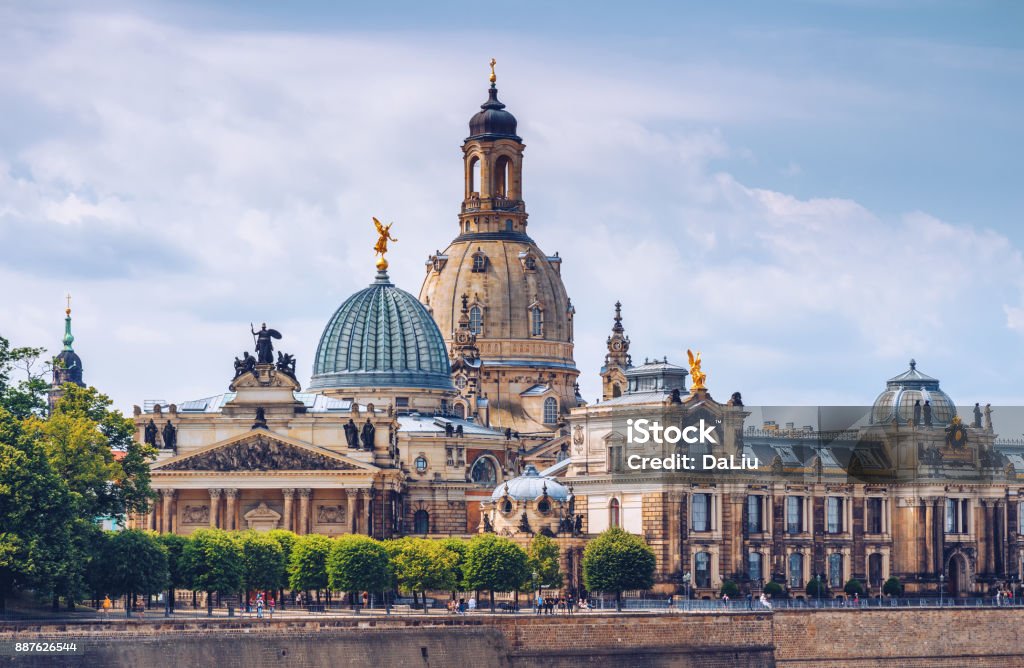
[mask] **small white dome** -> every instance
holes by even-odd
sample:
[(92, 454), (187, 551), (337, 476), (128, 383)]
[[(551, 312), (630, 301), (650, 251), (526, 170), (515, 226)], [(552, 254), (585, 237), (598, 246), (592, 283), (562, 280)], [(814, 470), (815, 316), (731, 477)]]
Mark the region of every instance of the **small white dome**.
[(567, 487), (553, 478), (541, 476), (533, 464), (528, 464), (522, 475), (507, 481), (495, 489), (492, 494), (492, 500), (497, 500), (506, 495), (515, 500), (533, 501), (540, 498), (546, 494), (551, 499), (557, 501), (565, 501), (569, 499), (570, 493)]

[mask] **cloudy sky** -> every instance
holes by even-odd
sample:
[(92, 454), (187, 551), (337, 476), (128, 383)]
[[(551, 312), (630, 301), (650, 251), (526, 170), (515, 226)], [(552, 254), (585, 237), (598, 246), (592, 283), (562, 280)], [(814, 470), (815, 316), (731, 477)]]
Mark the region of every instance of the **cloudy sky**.
[(740, 389), (749, 404), (868, 403), (911, 356), (959, 402), (1024, 403), (1024, 179), (1019, 160), (1024, 146), (1024, 6), (1012, 2), (811, 0), (785, 3), (587, 3), (363, 3), (355, 10), (327, 2), (98, 3), (0, 3), (0, 334), (18, 344), (60, 349), (64, 293), (73, 293), (74, 327), (88, 382), (108, 392), (123, 410), (151, 398), (177, 402), (225, 391), (235, 356), (252, 343), (248, 323), (266, 321), (284, 333), (283, 349), (296, 353), (305, 382), (321, 328), (342, 299), (373, 279), (371, 215), (396, 222), (391, 275), (400, 286), (417, 294), (426, 256), (454, 238), (461, 193), (461, 146), (470, 116), (486, 96), (487, 60), (497, 58), (501, 98), (517, 116), (527, 148), (524, 180), (531, 234), (546, 252), (562, 254), (564, 279), (578, 312), (576, 357), (586, 398), (595, 397), (614, 300), (621, 299), (635, 359), (666, 356), (682, 364), (687, 347), (702, 350), (710, 389), (721, 399)]

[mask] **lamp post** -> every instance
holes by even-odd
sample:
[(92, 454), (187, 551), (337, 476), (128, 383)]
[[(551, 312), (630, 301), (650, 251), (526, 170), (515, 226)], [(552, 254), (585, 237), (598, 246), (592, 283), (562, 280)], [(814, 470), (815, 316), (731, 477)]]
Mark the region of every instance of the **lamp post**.
[(816, 576), (816, 585), (817, 603), (817, 607), (820, 608), (821, 606), (821, 575), (819, 572)]
[(940, 607), (944, 606), (943, 605), (944, 587), (944, 573), (941, 573), (939, 577), (940, 581)]
[(684, 585), (685, 594), (686, 600), (686, 609), (689, 610), (689, 590), (691, 578), (691, 574), (690, 571), (687, 571), (682, 578)]
[(537, 608), (537, 598), (539, 593), (537, 589), (537, 584), (538, 574), (536, 570), (534, 570), (531, 575), (532, 575), (532, 585), (534, 592), (533, 602)]

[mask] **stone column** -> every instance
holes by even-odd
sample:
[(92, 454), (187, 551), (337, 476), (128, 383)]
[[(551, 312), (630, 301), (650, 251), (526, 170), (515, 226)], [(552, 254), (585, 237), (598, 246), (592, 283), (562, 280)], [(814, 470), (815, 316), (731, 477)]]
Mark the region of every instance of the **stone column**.
[(157, 503), (154, 502), (153, 506), (147, 514), (146, 522), (147, 524), (146, 528), (151, 531), (157, 531)]
[(350, 489), (346, 489), (347, 517), (346, 521), (348, 526), (348, 533), (355, 533), (356, 512), (355, 495), (355, 490)]
[(312, 489), (299, 489), (300, 499), (300, 504), (298, 526), (298, 533), (306, 535), (309, 531), (309, 520), (310, 500), (312, 496)]
[(239, 491), (238, 489), (225, 489), (224, 494), (226, 498), (226, 510), (225, 515), (224, 528), (228, 530), (234, 530), (237, 528), (236, 523), (236, 503)]
[(282, 492), (284, 500), (284, 524), (283, 528), (290, 531), (293, 531), (293, 502), (295, 490), (292, 488), (283, 488)]
[(176, 492), (174, 489), (160, 489), (162, 500), (162, 516), (161, 533), (169, 533), (172, 531), (171, 520), (171, 508)]
[(218, 488), (208, 489), (210, 500), (209, 524), (210, 528), (218, 528), (218, 519), (222, 490)]
[(679, 537), (681, 516), (680, 515), (680, 506), (681, 494), (673, 491), (667, 493), (667, 509), (669, 548), (669, 562), (666, 570), (668, 575), (674, 575), (680, 571), (680, 562), (679, 555), (681, 542)]

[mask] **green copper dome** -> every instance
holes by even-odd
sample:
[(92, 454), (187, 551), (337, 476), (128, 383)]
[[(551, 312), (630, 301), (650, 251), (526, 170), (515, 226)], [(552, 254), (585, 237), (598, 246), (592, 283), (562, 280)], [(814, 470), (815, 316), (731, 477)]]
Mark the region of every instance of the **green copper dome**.
[(431, 316), (417, 298), (393, 285), (385, 271), (380, 271), (371, 285), (349, 297), (337, 310), (324, 329), (316, 354), (310, 389), (371, 388), (391, 387), (453, 390), (447, 351), (439, 329)]

